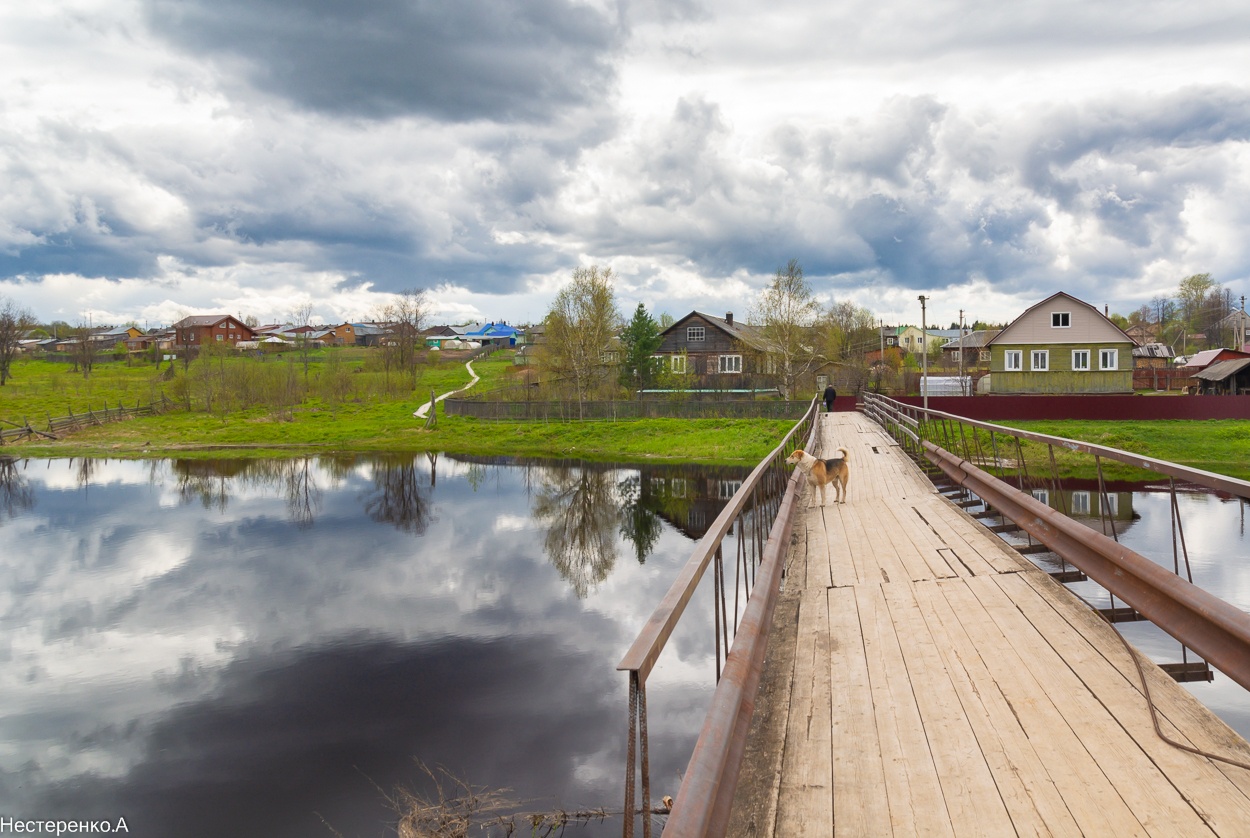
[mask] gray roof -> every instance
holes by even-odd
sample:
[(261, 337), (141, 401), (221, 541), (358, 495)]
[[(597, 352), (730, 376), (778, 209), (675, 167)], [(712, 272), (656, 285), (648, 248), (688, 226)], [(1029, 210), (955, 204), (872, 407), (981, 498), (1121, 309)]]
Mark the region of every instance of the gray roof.
[(231, 316), (227, 314), (220, 314), (216, 315), (198, 315), (186, 317), (174, 324), (173, 328), (189, 328), (203, 326), (212, 326)]
[(1192, 378), (1214, 381), (1222, 381), (1250, 366), (1250, 359), (1236, 359), (1217, 362), (1194, 374)]
[(966, 333), (963, 335), (962, 339), (957, 336), (954, 340), (942, 345), (941, 349), (948, 349), (952, 350), (964, 348), (981, 348), (1001, 330), (994, 329), (992, 330), (979, 330)]
[(1173, 358), (1174, 352), (1172, 348), (1164, 344), (1158, 343), (1147, 343), (1149, 344), (1139, 345), (1132, 348), (1132, 357), (1163, 358), (1168, 359)]

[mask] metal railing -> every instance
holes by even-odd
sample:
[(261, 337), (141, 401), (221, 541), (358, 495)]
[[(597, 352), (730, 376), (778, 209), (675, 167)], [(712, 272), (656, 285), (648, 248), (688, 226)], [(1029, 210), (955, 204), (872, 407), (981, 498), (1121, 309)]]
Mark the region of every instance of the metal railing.
[[(814, 398), (803, 417), (774, 450), (757, 466), (714, 521), (617, 668), (629, 672), (629, 722), (623, 835), (633, 836), (638, 773), (641, 777), (643, 836), (650, 838), (652, 808), (649, 772), (646, 697), (646, 681), (709, 566), (714, 567), (714, 629), (716, 637), (716, 692), (664, 832), (668, 835), (699, 836), (723, 833), (743, 751), (769, 627), (789, 543), (799, 486), (799, 477), (787, 473), (784, 460), (801, 439), (810, 448), (816, 435), (819, 402)], [(734, 535), (733, 609), (730, 613), (724, 545), (728, 536)], [(739, 605), (746, 602), (739, 619)]]
[[(1112, 598), (1108, 618), (1116, 617), (1115, 597), (1124, 601), (1132, 614), (1140, 614), (1241, 685), (1250, 690), (1250, 615), (1193, 584), (1176, 495), (1177, 480), (1250, 499), (1250, 482), (1114, 448), (972, 420), (947, 413), (906, 405), (878, 395), (866, 394), (863, 412), (891, 433), (916, 460), (930, 463), (955, 484), (1027, 534), (1031, 545), (1034, 540), (1069, 563), (1105, 589)], [(1102, 461), (1111, 460), (1168, 477), (1171, 497), (1173, 572), (1119, 543), (1114, 520), (1107, 512), (1110, 508)], [(1099, 497), (1099, 513), (1104, 533), (1085, 526), (1021, 490), (1004, 481), (1009, 476), (1025, 487), (1047, 487), (1062, 496), (1062, 478), (1055, 457), (1056, 447), (1094, 457)], [(1024, 443), (1046, 446), (1045, 470), (1030, 472)]]

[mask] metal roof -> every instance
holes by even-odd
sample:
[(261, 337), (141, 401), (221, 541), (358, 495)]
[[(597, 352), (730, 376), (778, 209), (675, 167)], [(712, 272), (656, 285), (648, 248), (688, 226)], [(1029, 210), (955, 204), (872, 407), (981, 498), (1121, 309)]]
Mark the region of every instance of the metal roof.
[(1191, 377), (1205, 380), (1214, 381), (1224, 380), (1250, 366), (1250, 358), (1221, 361), (1213, 364), (1206, 368), (1196, 373)]

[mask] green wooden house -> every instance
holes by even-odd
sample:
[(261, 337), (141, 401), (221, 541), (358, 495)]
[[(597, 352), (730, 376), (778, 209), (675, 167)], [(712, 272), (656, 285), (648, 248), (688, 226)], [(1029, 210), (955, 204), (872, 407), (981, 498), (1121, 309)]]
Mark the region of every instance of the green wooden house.
[(1029, 308), (987, 344), (991, 354), (989, 391), (994, 394), (1104, 394), (1132, 392), (1134, 340), (1094, 307), (1062, 291)]

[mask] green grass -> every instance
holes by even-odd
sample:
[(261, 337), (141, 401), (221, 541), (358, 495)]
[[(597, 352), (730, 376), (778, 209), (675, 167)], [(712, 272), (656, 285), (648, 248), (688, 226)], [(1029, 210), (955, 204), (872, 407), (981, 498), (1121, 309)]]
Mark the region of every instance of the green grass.
[[(773, 449), (794, 423), (785, 420), (661, 419), (608, 422), (494, 422), (443, 414), (440, 407), (436, 427), (429, 430), (412, 414), (435, 391), (440, 394), (468, 384), (470, 378), (462, 362), (443, 361), (424, 370), (414, 389), (402, 397), (335, 402), (313, 396), (283, 412), (260, 406), (223, 415), (181, 410), (83, 429), (57, 441), (31, 440), (4, 448), (9, 455), (52, 457), (83, 456), (144, 456), (215, 457), (227, 450), (234, 456), (287, 456), (317, 451), (437, 451), (466, 454), (559, 457), (625, 461), (656, 459), (732, 464), (757, 462)], [(0, 390), (0, 418), (19, 423), (27, 416), (38, 429), (48, 418), (116, 406), (120, 398), (128, 406), (158, 400), (172, 386), (151, 366), (98, 365), (87, 381), (64, 365), (40, 361), (23, 361), (14, 367), (15, 377)], [(487, 390), (506, 385), (513, 369), (510, 353), (499, 353), (472, 363), (481, 380), (475, 387)], [(363, 367), (365, 358), (343, 357), (353, 376), (378, 376)], [(314, 364), (309, 375), (319, 375), (325, 358)], [(257, 363), (232, 357), (226, 364)], [(303, 378), (302, 366), (296, 365), (296, 376)], [(180, 365), (175, 376), (185, 375)]]
[[(1250, 420), (1182, 421), (1178, 420), (1128, 421), (1098, 421), (1064, 420), (1060, 421), (1001, 422), (995, 423), (1039, 433), (1064, 437), (1118, 449), (1250, 481)], [(1062, 469), (1097, 474), (1091, 457), (1057, 449), (1056, 456)], [(1110, 479), (1140, 479), (1154, 474), (1118, 464), (1104, 463), (1104, 474)], [(1026, 456), (1027, 462), (1050, 469), (1045, 446), (1032, 446)]]

